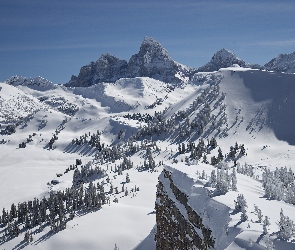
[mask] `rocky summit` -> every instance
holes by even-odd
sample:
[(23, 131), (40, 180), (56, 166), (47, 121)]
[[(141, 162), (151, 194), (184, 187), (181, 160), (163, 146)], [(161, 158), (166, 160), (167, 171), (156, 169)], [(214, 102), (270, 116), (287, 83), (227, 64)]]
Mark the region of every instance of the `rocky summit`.
[(84, 87), (93, 85), (102, 82), (114, 82), (121, 78), (148, 77), (167, 82), (178, 83), (185, 80), (190, 74), (192, 68), (183, 65), (173, 60), (169, 55), (167, 50), (158, 42), (154, 39), (149, 37), (145, 37), (137, 54), (131, 56), (129, 62), (120, 59), (107, 53), (102, 55), (96, 62), (92, 62), (88, 65), (82, 67), (79, 72), (78, 76), (72, 76), (70, 81), (65, 86), (77, 86)]

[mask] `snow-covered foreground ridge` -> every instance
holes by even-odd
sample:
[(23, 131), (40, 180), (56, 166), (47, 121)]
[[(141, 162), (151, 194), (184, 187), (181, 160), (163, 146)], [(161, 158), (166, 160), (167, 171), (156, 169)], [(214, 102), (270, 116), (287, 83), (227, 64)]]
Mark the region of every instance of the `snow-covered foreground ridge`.
[[(264, 191), (258, 176), (250, 176), (243, 166), (239, 167), (237, 174), (234, 166), (226, 165), (220, 165), (216, 167), (201, 163), (196, 166), (181, 163), (176, 166), (166, 166), (160, 176), (157, 191), (156, 212), (157, 230), (156, 235), (157, 249), (281, 249), (294, 249), (294, 243), (291, 239), (294, 232), (294, 214), (294, 208), (288, 204), (273, 200), (268, 200), (267, 197), (263, 197)], [(224, 187), (228, 191), (221, 191)]]
[(0, 203), (2, 207), (0, 235), (3, 249), (114, 249), (115, 245), (122, 249), (210, 249), (263, 249), (274, 245), (275, 249), (294, 249), (294, 165), (295, 139), (293, 126), (295, 114), (295, 75), (270, 72), (238, 67), (232, 67), (213, 72), (196, 73), (187, 83), (171, 84), (146, 77), (122, 78), (111, 83), (105, 82), (86, 87), (69, 87), (47, 84), (0, 83), (0, 179)]

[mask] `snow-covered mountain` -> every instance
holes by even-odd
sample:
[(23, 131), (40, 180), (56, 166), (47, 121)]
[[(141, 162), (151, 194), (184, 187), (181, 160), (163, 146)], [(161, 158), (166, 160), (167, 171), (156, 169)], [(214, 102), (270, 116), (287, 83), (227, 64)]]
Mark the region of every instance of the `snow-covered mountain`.
[[(0, 84), (0, 204), (4, 208), (0, 217), (0, 243), (3, 249), (133, 249), (138, 250), (171, 249), (226, 249), (230, 250), (249, 249), (294, 249), (295, 215), (295, 182), (294, 178), (295, 144), (294, 126), (295, 120), (295, 75), (256, 69), (237, 57), (230, 51), (223, 49), (217, 52), (209, 63), (198, 69), (192, 69), (174, 61), (160, 43), (151, 38), (145, 37), (139, 51), (128, 62), (107, 54), (102, 55), (97, 61), (83, 67), (77, 77), (73, 76), (67, 85), (56, 85), (41, 77), (29, 78), (15, 76)], [(292, 53), (286, 59), (283, 55), (265, 68), (270, 69), (280, 62), (292, 62)]]
[(281, 54), (277, 57), (273, 59), (264, 65), (267, 70), (269, 70), (279, 72), (291, 73), (295, 73), (295, 52), (288, 54)]
[(154, 39), (149, 37), (145, 37), (141, 45), (139, 52), (131, 57), (128, 63), (128, 73), (129, 77), (145, 76), (166, 82), (177, 83), (185, 80), (189, 76), (190, 68), (174, 61), (169, 55), (167, 50), (158, 42)]
[(226, 68), (231, 66), (235, 64), (240, 66), (241, 67), (249, 67), (250, 65), (241, 59), (240, 59), (232, 52), (228, 50), (223, 48), (215, 53), (210, 61), (203, 66), (199, 67), (198, 70), (200, 72), (208, 72), (217, 71), (221, 68)]
[[(1, 132), (0, 137), (0, 205), (6, 209), (1, 219), (3, 229), (0, 233), (3, 249), (23, 248), (30, 249), (114, 249), (115, 244), (121, 249), (160, 249), (164, 245), (172, 245), (178, 249), (211, 246), (216, 249), (244, 249), (251, 245), (253, 249), (261, 249), (274, 243), (276, 249), (293, 249), (293, 237), (276, 224), (282, 217), (291, 222), (295, 220), (292, 187), (294, 179), (280, 179), (272, 186), (269, 181), (275, 176), (283, 176), (286, 167), (288, 173), (294, 173), (295, 138), (293, 131), (295, 98), (294, 75), (277, 73), (238, 67), (227, 67), (215, 72), (200, 72), (194, 74), (194, 80), (180, 85), (171, 85), (148, 77), (122, 78), (113, 82), (97, 84), (87, 87), (68, 87), (56, 85), (50, 88), (34, 88), (30, 85), (0, 83)], [(26, 211), (28, 219), (21, 223), (22, 219), (7, 217), (6, 213), (14, 215), (14, 204), (24, 205), (32, 202), (34, 209), (18, 211), (21, 216)], [(248, 207), (236, 208), (235, 203), (242, 193)], [(235, 181), (224, 182), (225, 178), (229, 179), (236, 172)], [(262, 212), (263, 217), (259, 222), (257, 212)], [(218, 177), (215, 184), (213, 170)], [(281, 207), (285, 217), (280, 216)], [(52, 210), (55, 205), (61, 209)], [(289, 185), (281, 184), (288, 180)]]
[(294, 62), (295, 54), (293, 53), (288, 55), (284, 54), (280, 55), (263, 66), (256, 64), (250, 64), (239, 58), (232, 52), (224, 48), (216, 52), (208, 63), (198, 68), (192, 68), (179, 63), (173, 60), (163, 46), (153, 38), (149, 37), (145, 37), (141, 45), (138, 53), (132, 56), (128, 62), (107, 53), (102, 55), (96, 62), (92, 62), (88, 65), (82, 67), (79, 72), (78, 76), (72, 76), (70, 81), (64, 86), (81, 87), (85, 87), (104, 82), (114, 82), (121, 78), (148, 77), (168, 83), (177, 83), (186, 82), (193, 79), (193, 75), (197, 72), (209, 72), (218, 71), (219, 69), (233, 66), (237, 66), (247, 68), (273, 70), (279, 72), (293, 73), (295, 69)]
[(190, 68), (174, 61), (169, 55), (166, 49), (158, 42), (154, 39), (149, 37), (145, 37), (140, 47), (139, 52), (131, 57), (129, 61), (121, 60), (114, 56), (107, 53), (101, 56), (96, 62), (92, 62), (88, 65), (82, 67), (78, 76), (72, 76), (71, 80), (65, 86), (76, 86), (85, 87), (93, 85), (97, 83), (106, 82), (114, 82), (121, 78), (147, 77), (154, 78), (154, 79), (172, 83), (178, 83), (187, 79), (191, 70)]
[(34, 77), (29, 78), (21, 76), (12, 76), (12, 77), (6, 80), (6, 83), (10, 85), (16, 86), (20, 85), (33, 87), (37, 87), (50, 88), (54, 86), (52, 82), (40, 76)]

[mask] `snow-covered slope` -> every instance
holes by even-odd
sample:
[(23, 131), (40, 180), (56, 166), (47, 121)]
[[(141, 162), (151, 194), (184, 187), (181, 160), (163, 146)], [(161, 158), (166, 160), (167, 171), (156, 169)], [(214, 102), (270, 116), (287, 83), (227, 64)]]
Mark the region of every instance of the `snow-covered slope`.
[[(164, 165), (171, 173), (176, 186), (187, 194), (191, 208), (204, 219), (203, 225), (211, 230), (217, 249), (251, 249), (249, 241), (253, 241), (253, 249), (263, 249), (268, 236), (277, 249), (292, 249), (295, 243), (280, 240), (278, 222), (280, 208), (284, 209), (284, 214), (294, 221), (294, 205), (264, 196), (265, 190), (262, 185), (262, 174), (265, 169), (273, 170), (286, 166), (294, 171), (295, 139), (293, 131), (295, 98), (295, 75), (270, 72), (239, 67), (220, 68), (217, 72), (195, 73), (190, 82), (174, 85), (146, 77), (122, 78), (111, 83), (106, 82), (84, 87), (68, 87), (55, 85), (47, 88), (33, 88), (24, 84), (0, 84), (1, 126), (3, 130), (9, 125), (16, 125), (11, 134), (4, 133), (0, 134), (0, 205), (7, 211), (11, 211), (11, 205), (44, 198), (51, 204), (53, 194), (60, 197), (62, 190), (67, 198), (56, 205), (65, 213), (57, 214), (48, 207), (46, 220), (29, 226), (14, 219), (9, 224), (21, 229), (18, 235), (4, 222), (0, 235), (3, 249), (114, 249), (115, 244), (121, 249), (155, 249), (154, 235), (157, 231), (155, 210), (156, 186)], [(237, 174), (237, 191), (230, 190), (224, 194), (214, 193), (214, 188), (206, 185), (212, 170), (228, 165), (230, 174), (236, 162), (245, 169), (253, 168), (254, 174), (248, 177), (249, 170)], [(248, 202), (247, 220), (240, 221), (240, 212), (234, 211), (234, 202), (238, 194), (243, 194)], [(271, 226), (267, 226), (268, 234), (263, 234), (263, 225), (257, 222), (254, 212), (254, 203), (261, 209), (264, 216), (269, 216)], [(170, 184), (165, 183), (166, 190), (182, 215), (187, 214), (173, 197)], [(159, 62), (146, 58), (146, 68)], [(24, 241), (26, 231), (33, 235), (32, 241)], [(228, 235), (221, 231), (229, 218)], [(84, 198), (75, 204), (75, 191)], [(234, 157), (230, 146), (234, 147), (237, 141), (238, 148)], [(29, 116), (23, 124), (18, 123), (20, 117)], [(213, 192), (211, 197), (202, 196), (208, 191)], [(205, 202), (198, 204), (198, 196)], [(100, 201), (101, 207), (95, 203), (96, 198)], [(169, 60), (161, 49), (159, 53)], [(72, 195), (67, 196), (70, 191), (66, 188), (72, 188)], [(33, 217), (34, 212), (30, 211), (28, 217)], [(216, 225), (218, 216), (223, 218)], [(162, 173), (159, 181), (165, 181)], [(203, 209), (210, 209), (202, 214)], [(216, 159), (222, 161), (218, 165)]]
[(38, 99), (13, 86), (4, 83), (0, 83), (0, 121), (2, 124), (21, 123), (21, 121), (32, 115), (39, 110), (46, 108), (40, 103)]
[(288, 54), (281, 54), (277, 57), (273, 59), (264, 65), (268, 70), (279, 72), (291, 73), (295, 73), (295, 52)]

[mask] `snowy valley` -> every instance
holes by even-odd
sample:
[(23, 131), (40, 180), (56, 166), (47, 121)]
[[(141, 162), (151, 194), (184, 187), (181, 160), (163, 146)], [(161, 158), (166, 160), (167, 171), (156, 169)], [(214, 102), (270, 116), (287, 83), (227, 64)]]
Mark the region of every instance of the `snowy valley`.
[(138, 249), (295, 249), (295, 179), (294, 175), (295, 147), (295, 75), (281, 70), (269, 71), (268, 66), (251, 65), (236, 57), (233, 53), (223, 49), (215, 54), (210, 62), (196, 70), (173, 61), (166, 50), (152, 38), (145, 38), (139, 52), (127, 62), (106, 54), (97, 61), (83, 67), (78, 76), (73, 76), (67, 85), (57, 85), (40, 77), (32, 78), (14, 77), (0, 84), (0, 198), (1, 214), (0, 241), (1, 249)]

